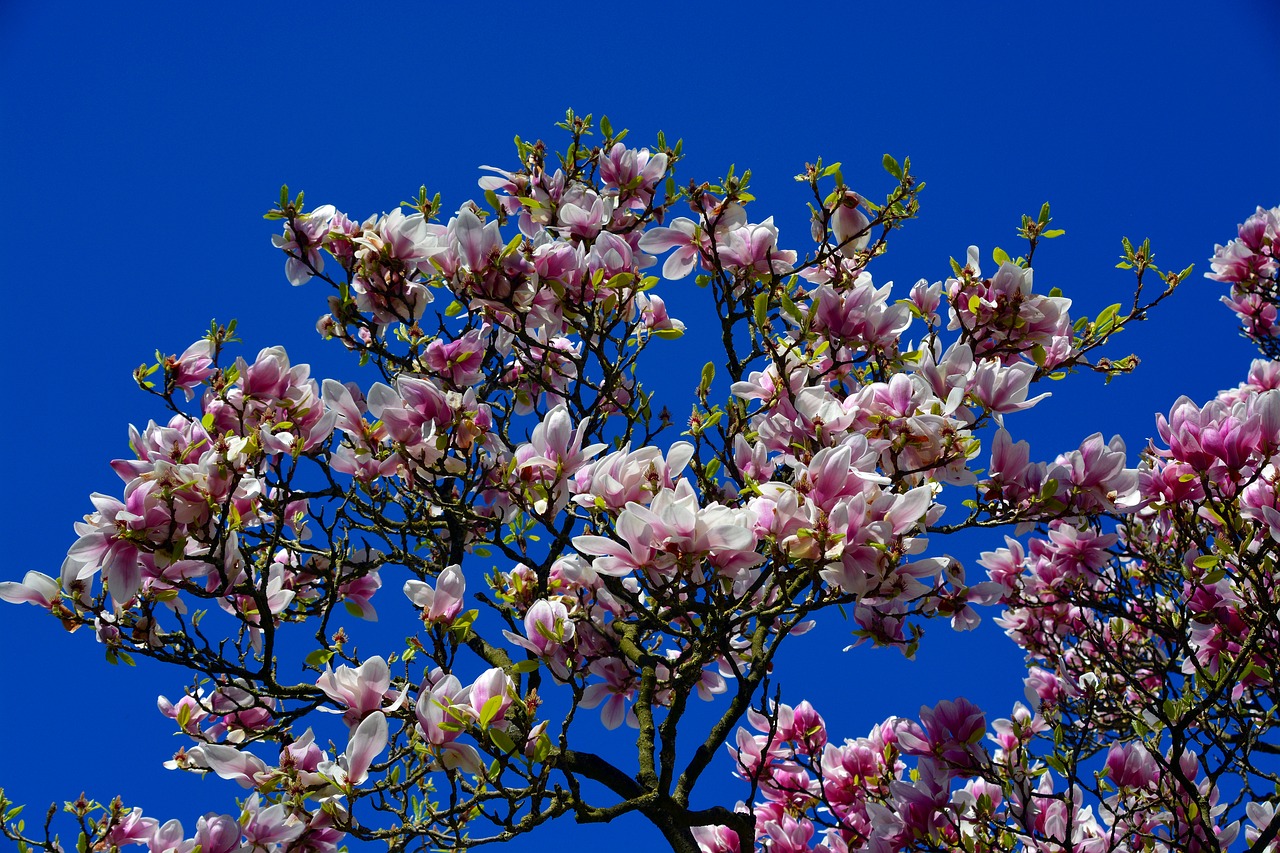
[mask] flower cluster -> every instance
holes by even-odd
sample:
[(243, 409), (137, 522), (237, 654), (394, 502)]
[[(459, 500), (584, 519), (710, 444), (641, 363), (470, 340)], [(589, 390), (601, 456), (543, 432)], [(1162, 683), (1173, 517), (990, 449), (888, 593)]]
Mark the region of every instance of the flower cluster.
[[(285, 192), (272, 212), (289, 282), (328, 289), (318, 329), (377, 372), (363, 383), (314, 378), (278, 346), (228, 361), (229, 327), (136, 374), (173, 416), (129, 433), (134, 457), (112, 463), (124, 485), (120, 496), (94, 495), (58, 579), (36, 572), (0, 585), (0, 598), (47, 608), (68, 630), (90, 626), (112, 662), (148, 656), (198, 673), (179, 698), (157, 703), (187, 743), (166, 765), (231, 781), (249, 793), (238, 814), (205, 814), (192, 835), (118, 804), (80, 807), (85, 848), (144, 844), (152, 853), (334, 851), (342, 841), (459, 849), (514, 836), (569, 812), (588, 822), (638, 810), (678, 844), (723, 853), (752, 846), (777, 853), (921, 850), (1196, 850), (1222, 848), (1240, 834), (1269, 845), (1280, 825), (1255, 773), (1239, 771), (1229, 801), (1219, 781), (1272, 743), (1280, 518), (1280, 369), (1259, 361), (1244, 384), (1201, 406), (1179, 399), (1135, 469), (1122, 441), (1095, 434), (1048, 461), (1033, 461), (1014, 421), (1046, 396), (1036, 385), (1082, 368), (1120, 374), (1133, 364), (1089, 354), (1172, 292), (1088, 319), (1068, 316), (1069, 298), (1034, 292), (1031, 262), (995, 250), (996, 273), (983, 276), (976, 247), (944, 280), (921, 280), (900, 300), (869, 271), (891, 231), (915, 215), (919, 182), (890, 156), (884, 204), (845, 185), (837, 169), (810, 166), (812, 251), (784, 248), (774, 218), (755, 216), (746, 173), (677, 189), (678, 146), (628, 147), (624, 135), (571, 113), (562, 125), (573, 141), (560, 157), (517, 138), (518, 167), (486, 170), (483, 196), (442, 217), (438, 196), (360, 219), (328, 204), (309, 211)], [(999, 624), (1028, 657), (1027, 706), (998, 721), (961, 697), (876, 726), (867, 737), (837, 742), (811, 703), (783, 704), (769, 681), (781, 645), (839, 611), (851, 619), (854, 639), (914, 653), (928, 618), (968, 631), (998, 602)], [(722, 320), (705, 338), (725, 349), (703, 372), (679, 440), (660, 438), (676, 421), (643, 381), (648, 347), (685, 331), (659, 290), (663, 278), (696, 277)], [(1276, 211), (1260, 211), (1213, 263), (1255, 338), (1273, 337)], [(704, 770), (727, 751), (753, 802), (699, 812), (689, 806)], [(939, 544), (953, 531), (1008, 525), (1015, 535), (979, 559), (989, 578), (975, 583)], [(408, 624), (404, 645), (369, 656), (356, 619)], [(636, 728), (607, 749), (581, 749), (595, 709), (605, 730)], [(717, 719), (689, 750), (692, 699)], [(1047, 206), (1023, 231), (1049, 237)], [(301, 648), (306, 675), (280, 661)], [(601, 808), (595, 792), (608, 789), (621, 802)], [(33, 842), (4, 820), (8, 837)]]
[(1280, 352), (1275, 340), (1280, 334), (1280, 327), (1277, 323), (1277, 310), (1280, 305), (1280, 256), (1280, 208), (1265, 209), (1261, 207), (1239, 227), (1237, 239), (1216, 247), (1207, 278), (1232, 285), (1230, 294), (1221, 299), (1240, 319), (1244, 335), (1255, 342), (1268, 357), (1275, 358)]

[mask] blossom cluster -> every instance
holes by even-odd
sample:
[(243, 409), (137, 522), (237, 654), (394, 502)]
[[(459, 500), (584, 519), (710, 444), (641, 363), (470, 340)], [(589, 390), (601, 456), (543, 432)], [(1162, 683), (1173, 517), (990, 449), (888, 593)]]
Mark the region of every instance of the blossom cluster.
[[(1073, 302), (1033, 291), (1033, 270), (997, 251), (987, 277), (974, 247), (949, 278), (920, 281), (896, 299), (891, 284), (876, 284), (869, 267), (914, 208), (917, 185), (910, 171), (885, 158), (894, 181), (883, 206), (815, 166), (809, 255), (783, 245), (773, 217), (755, 218), (744, 175), (677, 190), (673, 175), (679, 147), (630, 148), (603, 122), (604, 143), (586, 144), (589, 121), (571, 114), (563, 125), (574, 138), (557, 163), (543, 145), (519, 141), (516, 169), (484, 168), (484, 203), (467, 201), (441, 222), (438, 197), (360, 219), (329, 205), (308, 210), (285, 192), (270, 217), (292, 285), (328, 286), (318, 330), (372, 366), (377, 378), (363, 383), (314, 378), (277, 346), (227, 363), (232, 330), (220, 328), (138, 379), (173, 415), (130, 432), (133, 457), (114, 462), (120, 496), (95, 495), (58, 578), (36, 572), (0, 585), (0, 598), (47, 608), (67, 629), (89, 625), (113, 661), (144, 655), (195, 670), (198, 680), (157, 707), (187, 741), (166, 766), (235, 781), (249, 795), (238, 816), (208, 813), (189, 837), (178, 823), (109, 808), (86, 844), (144, 844), (152, 852), (334, 850), (342, 840), (463, 847), (529, 830), (571, 811), (584, 820), (603, 815), (580, 786), (584, 778), (626, 799), (618, 812), (640, 809), (670, 835), (718, 852), (1197, 849), (1272, 832), (1269, 802), (1229, 810), (1204, 762), (1230, 761), (1230, 730), (1272, 700), (1279, 540), (1280, 371), (1258, 362), (1247, 383), (1197, 407), (1181, 399), (1157, 425), (1161, 442), (1131, 466), (1123, 442), (1096, 434), (1051, 460), (1033, 462), (1015, 416), (1044, 399), (1035, 385), (1078, 369), (1121, 370), (1085, 356), (1155, 303), (1103, 320), (1069, 314)], [(887, 720), (865, 737), (836, 743), (821, 715), (763, 695), (780, 645), (843, 609), (854, 625), (855, 645), (870, 642), (914, 653), (922, 620), (947, 619), (956, 631), (978, 625), (980, 607), (1001, 604), (998, 623), (1027, 654), (1029, 707), (988, 725), (986, 714), (963, 698)], [(708, 364), (680, 440), (658, 442), (675, 421), (646, 388), (642, 354), (685, 324), (670, 316), (659, 285), (691, 276), (715, 301), (728, 383)], [(1260, 211), (1213, 263), (1239, 307), (1274, 274), (1275, 211)], [(713, 756), (728, 752), (755, 800), (717, 817), (691, 816), (688, 796)], [(972, 527), (1015, 526), (1004, 548), (981, 555), (989, 578), (971, 583), (959, 559), (937, 550), (944, 534)], [(634, 781), (609, 758), (580, 750), (582, 718), (639, 729)], [(402, 649), (364, 655), (352, 641), (360, 620), (403, 620), (411, 627)], [(696, 696), (721, 717), (685, 765), (675, 728)], [(278, 657), (305, 646), (301, 681)]]
[(1238, 237), (1224, 245), (1216, 246), (1208, 278), (1231, 285), (1230, 294), (1222, 297), (1223, 302), (1236, 313), (1241, 322), (1244, 335), (1254, 341), (1268, 357), (1274, 358), (1280, 353), (1274, 341), (1280, 334), (1280, 326), (1277, 322), (1277, 311), (1280, 298), (1280, 228), (1280, 208), (1260, 208), (1239, 226)]

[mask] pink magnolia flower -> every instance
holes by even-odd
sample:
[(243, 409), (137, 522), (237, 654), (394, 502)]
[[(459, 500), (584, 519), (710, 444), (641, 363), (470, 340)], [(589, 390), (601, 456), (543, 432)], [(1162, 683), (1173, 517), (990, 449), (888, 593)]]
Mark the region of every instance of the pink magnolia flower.
[(566, 406), (561, 405), (552, 409), (534, 429), (528, 443), (520, 445), (516, 450), (515, 459), (523, 475), (554, 483), (572, 477), (607, 445), (598, 443), (583, 447), (583, 441), (589, 426), (589, 421), (582, 421), (575, 430)]
[(209, 813), (198, 819), (194, 840), (199, 847), (201, 853), (234, 853), (240, 848), (242, 835), (240, 823), (232, 816)]
[(510, 678), (499, 668), (491, 668), (477, 677), (470, 687), (468, 701), (474, 710), (477, 717), (483, 724), (486, 718), (489, 725), (505, 723), (505, 711), (511, 707), (514, 686)]
[(666, 173), (668, 158), (665, 153), (652, 154), (647, 148), (629, 149), (621, 142), (617, 142), (607, 151), (602, 153), (599, 162), (601, 178), (609, 188), (617, 191), (620, 198), (627, 200), (625, 206), (635, 210), (643, 210), (648, 201), (652, 198), (657, 184)]
[(985, 360), (980, 363), (970, 387), (970, 392), (981, 405), (995, 414), (997, 423), (1003, 425), (1003, 415), (1010, 412), (1027, 410), (1051, 394), (1046, 392), (1027, 400), (1031, 380), (1036, 372), (1036, 366), (1023, 362), (1003, 366), (994, 362)]
[(143, 568), (139, 545), (143, 543), (160, 543), (168, 534), (169, 516), (167, 508), (159, 501), (153, 484), (137, 478), (126, 489), (124, 502), (96, 492), (90, 497), (98, 511), (76, 527), (81, 536), (68, 552), (68, 559), (78, 565), (77, 579), (84, 580), (100, 569), (117, 607), (123, 607), (141, 590)]
[(613, 215), (614, 199), (600, 196), (590, 190), (581, 190), (566, 194), (556, 214), (561, 224), (559, 231), (566, 237), (575, 238), (582, 240), (593, 240), (609, 222)]
[(509, 641), (531, 652), (539, 658), (547, 658), (557, 653), (563, 645), (573, 638), (575, 631), (574, 624), (569, 618), (568, 610), (560, 600), (538, 599), (526, 612), (523, 620), (526, 637), (504, 630), (503, 635)]
[(981, 710), (963, 698), (952, 701), (942, 701), (933, 708), (925, 706), (920, 709), (920, 718), (924, 728), (923, 732), (913, 723), (906, 723), (898, 731), (898, 740), (905, 753), (913, 755), (934, 756), (944, 760), (951, 771), (963, 771), (973, 768), (985, 753), (980, 744), (985, 734), (985, 715)]
[(633, 711), (628, 709), (627, 702), (634, 695), (635, 687), (634, 677), (618, 659), (595, 660), (590, 666), (591, 673), (604, 679), (602, 683), (589, 684), (583, 695), (581, 707), (591, 709), (603, 704), (601, 708), (601, 720), (606, 729), (613, 730), (619, 727), (624, 721), (632, 728), (639, 728), (639, 723)]
[(664, 457), (660, 449), (655, 447), (644, 447), (632, 452), (630, 444), (580, 468), (575, 475), (572, 488), (575, 493), (573, 501), (580, 506), (587, 508), (601, 505), (613, 511), (622, 510), (629, 502), (648, 503), (657, 489), (674, 487), (676, 479), (686, 468), (694, 450), (693, 445), (686, 442), (675, 442)]
[(700, 236), (699, 226), (690, 219), (680, 217), (671, 221), (670, 226), (659, 226), (648, 229), (640, 239), (639, 248), (645, 252), (660, 253), (673, 249), (677, 250), (667, 258), (662, 269), (663, 276), (673, 281), (686, 277), (692, 270), (699, 257), (700, 246), (699, 242)]
[(1109, 749), (1105, 764), (1110, 778), (1117, 786), (1127, 788), (1149, 788), (1158, 782), (1161, 774), (1155, 759), (1140, 742), (1131, 742), (1123, 744), (1113, 744)]
[(53, 605), (60, 600), (60, 585), (58, 581), (37, 571), (28, 571), (21, 582), (0, 582), (0, 599), (12, 603), (30, 603), (51, 611)]
[(142, 809), (136, 807), (122, 814), (119, 820), (114, 822), (107, 834), (105, 840), (109, 845), (116, 846), (139, 843), (149, 843), (158, 826), (158, 821), (152, 818), (144, 817)]
[(324, 205), (309, 213), (297, 216), (285, 224), (283, 234), (271, 237), (273, 245), (291, 255), (286, 262), (286, 277), (292, 285), (297, 286), (307, 283), (315, 273), (323, 270), (324, 262), (320, 250), (323, 240), (329, 229), (329, 223), (337, 210), (331, 205)]
[[(385, 660), (380, 655), (368, 659), (358, 667), (340, 666), (335, 670), (329, 670), (318, 678), (316, 684), (334, 703), (346, 710), (340, 711), (324, 708), (320, 709), (334, 713), (343, 713), (343, 721), (352, 728), (372, 712), (384, 710), (384, 701), (390, 691), (390, 670)], [(395, 710), (404, 700), (406, 693), (402, 690), (398, 697), (385, 710)]]
[(758, 274), (784, 274), (790, 271), (797, 258), (796, 251), (779, 249), (777, 245), (778, 230), (773, 222), (773, 218), (769, 217), (762, 223), (745, 225), (727, 232), (718, 252), (721, 260), (727, 266), (739, 268), (743, 271)]
[(264, 782), (270, 775), (270, 771), (264, 761), (253, 754), (228, 744), (205, 743), (194, 746), (186, 754), (196, 767), (206, 768), (214, 772), (221, 778), (236, 782), (244, 788), (253, 788)]
[(846, 256), (851, 256), (867, 247), (870, 241), (870, 221), (860, 207), (862, 198), (852, 191), (847, 191), (831, 215), (831, 228), (839, 251)]
[(469, 724), (475, 713), (469, 702), (470, 687), (464, 690), (459, 680), (453, 674), (443, 674), (437, 671), (429, 678), (430, 684), (424, 684), (414, 708), (419, 727), (428, 743), (439, 746), (454, 741)]
[(242, 830), (249, 851), (264, 851), (273, 849), (275, 845), (282, 845), (286, 848), (307, 830), (307, 823), (289, 812), (284, 803), (277, 803), (262, 809), (259, 795), (255, 792), (245, 803), (245, 819)]
[(210, 711), (206, 706), (202, 691), (195, 696), (187, 695), (182, 696), (177, 703), (172, 703), (165, 696), (160, 695), (157, 700), (157, 707), (164, 716), (179, 723), (182, 729), (189, 734), (196, 734), (199, 730), (199, 724), (210, 716)]
[(453, 564), (441, 571), (437, 578), (435, 588), (425, 582), (414, 579), (406, 581), (403, 591), (413, 604), (422, 609), (422, 617), (425, 622), (450, 625), (462, 609), (465, 590), (465, 578), (459, 565)]
[(377, 612), (371, 600), (381, 586), (381, 578), (379, 567), (355, 569), (347, 565), (339, 584), (338, 596), (344, 603), (348, 611), (359, 618), (372, 622), (378, 621)]
[(503, 245), (498, 223), (496, 219), (483, 224), (471, 207), (463, 207), (448, 224), (446, 238), (450, 250), (463, 266), (473, 272), (481, 272), (488, 268), (495, 259)]
[(351, 734), (348, 747), (338, 761), (338, 769), (342, 771), (339, 775), (345, 779), (345, 785), (340, 781), (342, 787), (359, 785), (368, 778), (368, 770), (374, 759), (384, 751), (388, 742), (388, 724), (385, 714), (381, 711), (375, 711), (364, 719)]
[(171, 356), (164, 361), (167, 382), (184, 391), (187, 400), (191, 400), (194, 395), (193, 390), (213, 374), (212, 359), (213, 345), (208, 339), (200, 339), (187, 348), (181, 356)]
[(712, 825), (691, 827), (690, 830), (702, 853), (740, 853), (741, 849), (738, 834), (727, 826)]
[(446, 342), (440, 339), (434, 339), (427, 347), (422, 357), (427, 366), (436, 375), (450, 382), (457, 387), (463, 387), (475, 384), (482, 378), (483, 359), (486, 346), (482, 330), (473, 329), (454, 341)]

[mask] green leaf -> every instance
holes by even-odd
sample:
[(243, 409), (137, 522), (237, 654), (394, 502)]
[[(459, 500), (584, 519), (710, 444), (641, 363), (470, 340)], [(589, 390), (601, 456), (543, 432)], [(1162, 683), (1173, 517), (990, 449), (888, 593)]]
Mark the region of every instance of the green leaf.
[(704, 393), (711, 390), (712, 384), (716, 378), (716, 362), (708, 361), (703, 367), (703, 379), (698, 384), (698, 393)]
[(890, 175), (899, 180), (902, 180), (902, 170), (896, 159), (886, 152), (883, 156), (882, 164), (884, 168)]
[(552, 748), (550, 738), (544, 733), (539, 736), (534, 751), (534, 760), (540, 763), (545, 762), (550, 753)]
[(995, 247), (992, 253), (994, 262), (999, 265), (1002, 265), (1010, 262), (1010, 257), (1001, 247)]
[(485, 702), (480, 711), (479, 720), (480, 728), (487, 729), (501, 707), (504, 697), (501, 695), (493, 695)]
[(1111, 331), (1111, 327), (1115, 324), (1113, 322), (1121, 305), (1117, 303), (1109, 306), (1099, 313), (1094, 322), (1096, 332), (1101, 335), (1104, 335)]
[(1201, 555), (1192, 562), (1194, 566), (1201, 569), (1211, 569), (1218, 565), (1219, 559), (1216, 555)]
[(512, 666), (512, 670), (517, 673), (530, 673), (535, 671), (540, 667), (540, 662), (535, 659), (527, 659), (517, 663)]
[(767, 328), (767, 314), (769, 299), (767, 293), (762, 292), (757, 294), (754, 300), (754, 318), (758, 329), (763, 329)]
[(319, 668), (328, 663), (332, 658), (334, 654), (334, 650), (324, 649), (316, 649), (306, 655), (304, 659), (305, 663), (309, 666)]
[(1047, 239), (1051, 239), (1059, 237), (1066, 233), (1064, 229), (1052, 229), (1044, 232), (1041, 236)]
[(1050, 206), (1048, 202), (1044, 202), (1039, 213), (1038, 222), (1042, 227), (1050, 221)]
[(786, 292), (782, 292), (781, 298), (782, 308), (787, 315), (798, 321), (802, 321), (803, 318), (797, 306), (790, 296)]
[(494, 728), (489, 730), (488, 734), (493, 744), (505, 754), (512, 754), (516, 749), (516, 745), (509, 735), (501, 729)]

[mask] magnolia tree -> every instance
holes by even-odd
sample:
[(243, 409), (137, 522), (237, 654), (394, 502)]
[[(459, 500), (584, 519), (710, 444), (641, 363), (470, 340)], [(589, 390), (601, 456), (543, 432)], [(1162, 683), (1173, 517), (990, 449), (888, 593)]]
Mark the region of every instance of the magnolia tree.
[[(37, 572), (0, 585), (0, 598), (45, 608), (65, 629), (94, 635), (113, 662), (148, 657), (192, 674), (157, 705), (186, 741), (166, 765), (228, 780), (227, 802), (190, 825), (83, 797), (34, 821), (0, 797), (4, 834), (22, 849), (62, 850), (68, 834), (83, 851), (138, 845), (153, 852), (324, 851), (382, 841), (393, 849), (468, 849), (526, 834), (557, 818), (600, 823), (637, 811), (679, 852), (1279, 850), (1277, 676), (1280, 653), (1280, 362), (1256, 360), (1244, 383), (1202, 406), (1182, 397), (1138, 458), (1097, 434), (1049, 461), (1034, 462), (1005, 419), (1035, 404), (1032, 385), (1084, 370), (1125, 373), (1136, 361), (1101, 357), (1102, 344), (1169, 296), (1190, 273), (1158, 270), (1148, 245), (1124, 244), (1123, 266), (1136, 276), (1132, 301), (1084, 319), (1058, 291), (1034, 291), (1031, 260), (1051, 230), (1048, 206), (1021, 221), (1026, 254), (981, 263), (976, 248), (941, 282), (920, 281), (898, 300), (868, 272), (896, 229), (916, 214), (920, 185), (907, 162), (884, 157), (889, 193), (875, 202), (845, 185), (838, 164), (806, 166), (813, 242), (783, 249), (772, 219), (753, 214), (747, 174), (683, 186), (673, 178), (681, 147), (628, 148), (624, 133), (569, 113), (564, 154), (517, 139), (517, 167), (485, 170), (482, 198), (444, 218), (436, 195), (363, 219), (283, 193), (274, 211), (288, 281), (326, 292), (319, 334), (352, 351), (364, 371), (360, 381), (317, 380), (278, 347), (232, 357), (233, 325), (136, 374), (168, 416), (130, 433), (132, 457), (112, 462), (123, 491), (96, 495), (57, 578)], [(914, 652), (925, 619), (970, 630), (985, 604), (1027, 656), (1027, 703), (985, 712), (962, 698), (886, 720), (861, 737), (840, 737), (772, 663), (787, 640), (843, 613), (861, 641)], [(684, 331), (662, 300), (663, 282), (693, 276), (719, 314), (718, 348), (678, 425), (642, 382), (644, 353)], [(1258, 210), (1212, 261), (1249, 336), (1276, 355), (1280, 209)], [(944, 550), (948, 534), (975, 528), (1006, 528), (1004, 545), (979, 557), (989, 576), (973, 582)], [(740, 801), (706, 808), (706, 780), (737, 775)], [(402, 625), (370, 649), (360, 619)]]

